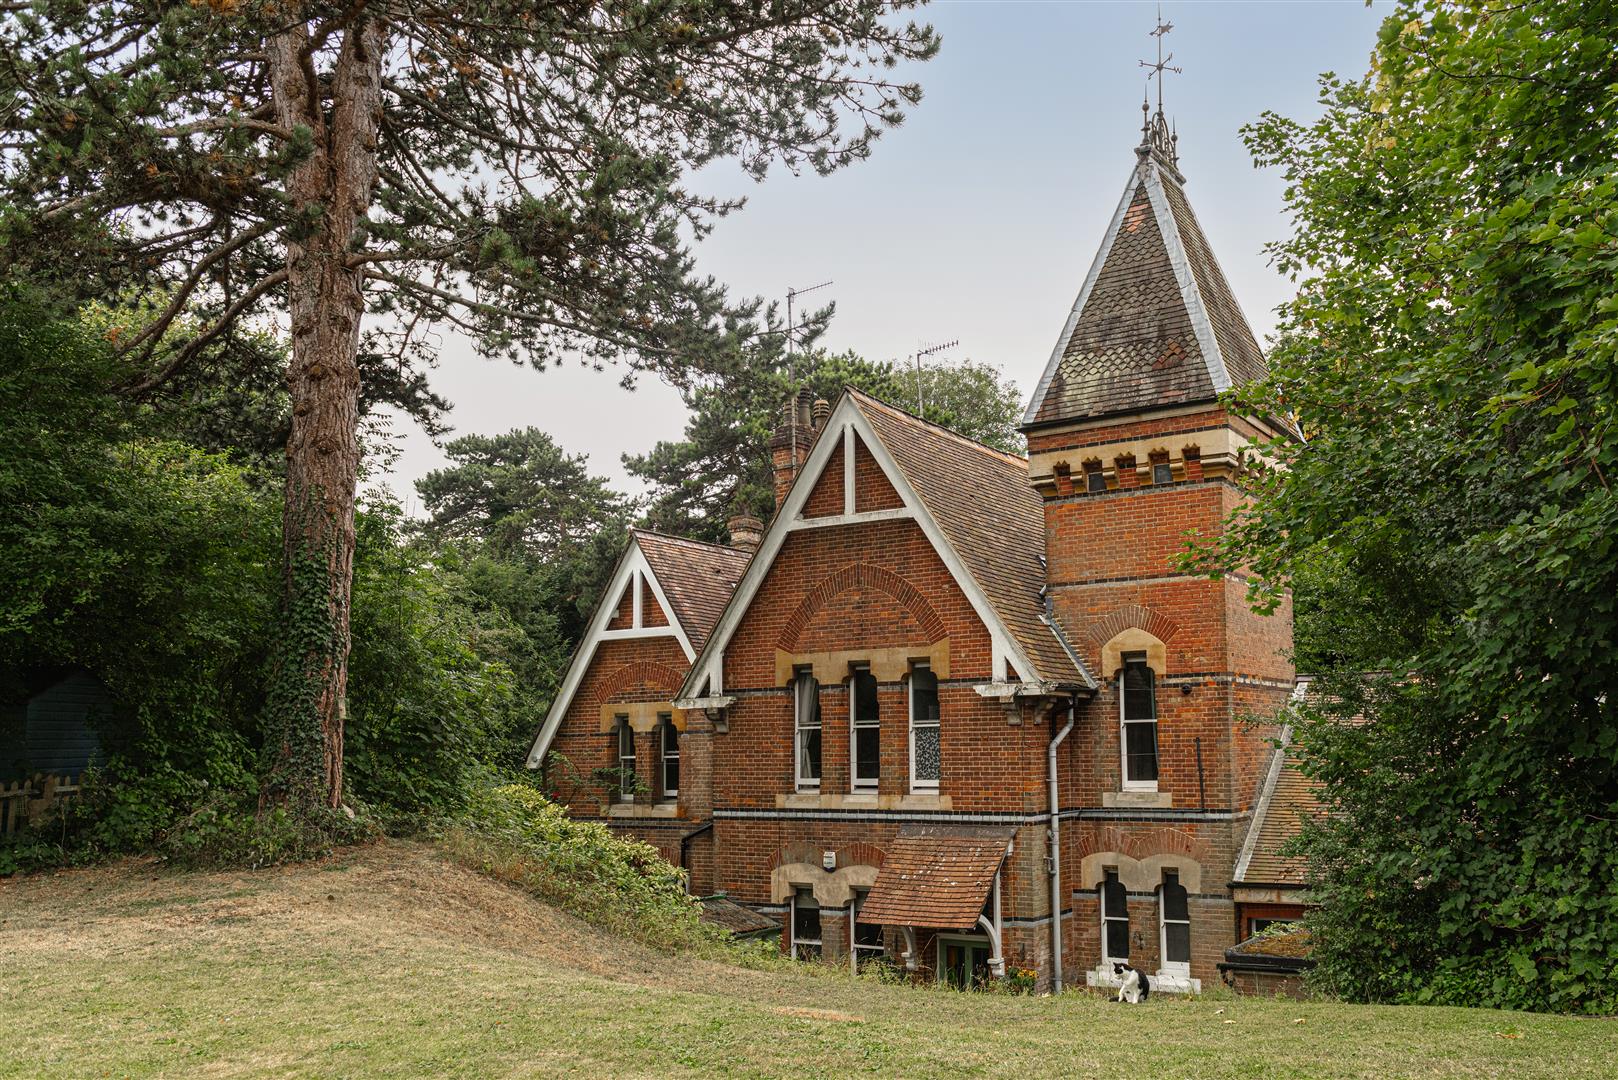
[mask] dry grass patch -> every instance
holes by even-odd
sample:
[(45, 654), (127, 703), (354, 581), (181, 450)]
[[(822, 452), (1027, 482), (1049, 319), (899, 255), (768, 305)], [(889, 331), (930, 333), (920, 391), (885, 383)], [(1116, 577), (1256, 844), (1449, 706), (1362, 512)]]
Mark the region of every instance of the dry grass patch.
[(386, 843), (308, 865), (244, 873), (168, 873), (140, 861), (0, 883), (0, 936), (7, 950), (6, 1046), (0, 1076), (538, 1076), (571, 1073), (619, 1076), (988, 1075), (1162, 1075), (1204, 1077), (1609, 1077), (1618, 1054), (1618, 1027), (1609, 1022), (1452, 1009), (1374, 1008), (1247, 999), (1188, 1001), (1154, 997), (1145, 1008), (1127, 1008), (1078, 994), (1058, 999), (965, 994), (885, 985), (785, 965), (759, 970), (652, 950), (612, 938), (505, 885), (464, 869), (422, 844)]

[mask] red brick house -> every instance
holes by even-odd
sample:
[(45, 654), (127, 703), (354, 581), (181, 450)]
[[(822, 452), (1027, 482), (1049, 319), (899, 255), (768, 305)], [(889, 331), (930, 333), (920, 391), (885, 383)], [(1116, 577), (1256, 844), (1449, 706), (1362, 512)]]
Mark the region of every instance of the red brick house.
[[(694, 544), (659, 562), (678, 542), (639, 533), (542, 733), (530, 764), (554, 750), (598, 769), (629, 760), (640, 774), (673, 739), (680, 757), (678, 798), (659, 800), (657, 789), (571, 801), (576, 812), (604, 815), (658, 842), (673, 861), (692, 867), (693, 886), (782, 919), (783, 948), (854, 963), (879, 953), (914, 971), (966, 986), (1012, 965), (1035, 970), (1042, 985), (1109, 985), (1117, 960), (1147, 971), (1160, 991), (1196, 990), (1243, 936), (1238, 864), (1270, 851), (1260, 806), (1281, 776), (1269, 730), (1244, 726), (1246, 716), (1276, 716), (1293, 690), (1290, 610), (1252, 614), (1241, 579), (1213, 581), (1183, 573), (1175, 562), (1189, 530), (1212, 535), (1242, 499), (1234, 479), (1260, 441), (1291, 436), (1283, 423), (1231, 412), (1219, 395), (1264, 373), (1264, 358), (1186, 200), (1171, 137), (1160, 114), (1149, 125), (1130, 178), (1025, 416), (1027, 459), (992, 450), (851, 389), (833, 406), (800, 398), (788, 404), (774, 442), (778, 509), (752, 557)], [(654, 617), (684, 629), (651, 636)]]

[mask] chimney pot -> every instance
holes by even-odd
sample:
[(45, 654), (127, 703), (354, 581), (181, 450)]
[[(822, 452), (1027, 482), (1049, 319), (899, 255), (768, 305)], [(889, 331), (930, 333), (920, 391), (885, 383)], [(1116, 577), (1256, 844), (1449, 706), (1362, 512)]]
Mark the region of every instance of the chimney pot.
[(812, 410), (813, 430), (819, 432), (824, 428), (829, 417), (831, 409), (830, 403), (825, 398), (817, 398), (813, 403)]

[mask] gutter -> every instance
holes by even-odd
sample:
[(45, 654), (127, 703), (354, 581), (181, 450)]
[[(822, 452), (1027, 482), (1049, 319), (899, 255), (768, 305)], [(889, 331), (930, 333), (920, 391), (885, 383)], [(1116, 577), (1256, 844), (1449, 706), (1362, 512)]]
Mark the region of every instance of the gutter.
[(1073, 729), (1077, 718), (1077, 694), (1070, 699), (1070, 711), (1066, 724), (1052, 737), (1047, 753), (1049, 800), (1049, 816), (1048, 820), (1050, 895), (1052, 907), (1052, 993), (1060, 993), (1063, 988), (1063, 951), (1061, 913), (1060, 820), (1060, 800), (1057, 761), (1057, 749)]

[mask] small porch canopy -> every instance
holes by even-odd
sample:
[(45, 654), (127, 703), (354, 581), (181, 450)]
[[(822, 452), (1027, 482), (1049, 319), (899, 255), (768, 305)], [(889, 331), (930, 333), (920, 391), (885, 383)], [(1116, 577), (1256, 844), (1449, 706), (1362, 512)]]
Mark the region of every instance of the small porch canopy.
[(916, 967), (914, 927), (981, 931), (989, 936), (993, 955), (989, 963), (997, 976), (1003, 971), (1000, 925), (999, 869), (1011, 850), (1013, 828), (968, 828), (905, 827), (889, 847), (873, 887), (858, 911), (859, 923), (899, 926), (904, 932), (907, 946), (906, 967)]

